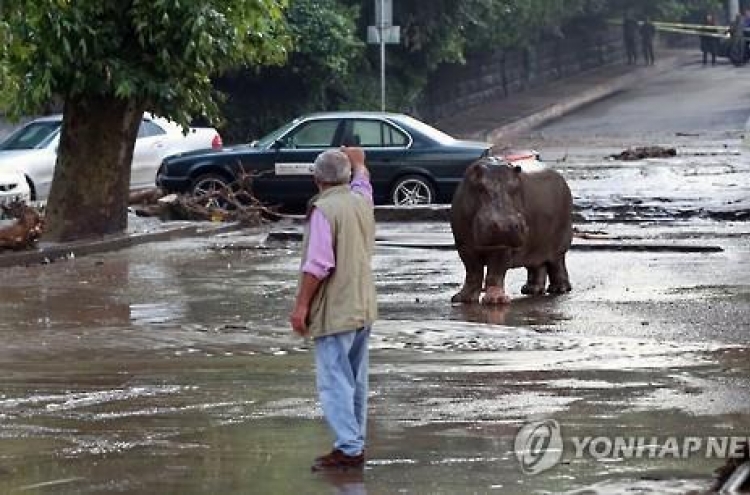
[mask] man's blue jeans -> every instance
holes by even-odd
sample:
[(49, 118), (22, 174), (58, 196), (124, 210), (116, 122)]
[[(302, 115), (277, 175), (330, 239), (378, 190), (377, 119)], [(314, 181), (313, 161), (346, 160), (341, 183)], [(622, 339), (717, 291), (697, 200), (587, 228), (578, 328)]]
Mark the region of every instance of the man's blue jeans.
[(358, 330), (315, 338), (316, 373), (317, 387), (324, 415), (336, 438), (333, 448), (341, 450), (345, 455), (358, 455), (364, 450), (366, 435), (369, 357), (368, 343), (370, 327), (363, 327)]

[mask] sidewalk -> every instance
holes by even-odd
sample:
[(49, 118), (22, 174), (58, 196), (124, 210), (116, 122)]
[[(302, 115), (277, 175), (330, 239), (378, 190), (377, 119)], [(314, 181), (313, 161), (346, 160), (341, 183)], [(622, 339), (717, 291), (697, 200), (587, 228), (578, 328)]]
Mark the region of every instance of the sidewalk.
[(615, 94), (644, 79), (667, 71), (696, 59), (695, 51), (691, 50), (659, 50), (655, 66), (630, 66), (625, 63), (603, 66), (557, 82), (510, 96), (506, 98), (489, 101), (480, 106), (467, 108), (463, 112), (434, 122), (436, 127), (456, 137), (502, 144), (514, 136), (553, 120), (584, 106)]

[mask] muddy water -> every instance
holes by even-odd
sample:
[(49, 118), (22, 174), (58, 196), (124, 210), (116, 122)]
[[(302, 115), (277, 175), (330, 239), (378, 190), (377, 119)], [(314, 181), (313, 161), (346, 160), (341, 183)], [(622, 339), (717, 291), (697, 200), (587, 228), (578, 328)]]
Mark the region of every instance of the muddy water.
[[(362, 476), (316, 476), (307, 471), (311, 458), (327, 449), (329, 438), (315, 401), (310, 344), (289, 336), (285, 317), (293, 296), (297, 245), (261, 246), (261, 236), (249, 232), (218, 239), (175, 241), (48, 265), (3, 270), (0, 303), (0, 366), (4, 371), (0, 401), (0, 493), (397, 493), (555, 493), (588, 489), (587, 493), (617, 493), (639, 487), (643, 493), (678, 493), (702, 485), (719, 460), (702, 458), (601, 460), (572, 458), (569, 443), (563, 464), (536, 476), (523, 475), (513, 451), (514, 435), (526, 419), (555, 418), (566, 435), (730, 435), (750, 432), (747, 344), (750, 259), (746, 225), (698, 224), (679, 229), (649, 228), (648, 236), (685, 241), (683, 232), (708, 232), (726, 251), (707, 255), (663, 253), (573, 252), (568, 260), (576, 291), (560, 298), (525, 298), (517, 294), (524, 275), (513, 271), (507, 282), (515, 300), (509, 308), (454, 307), (446, 302), (461, 283), (462, 268), (452, 251), (379, 248), (375, 261), (382, 316), (373, 338), (371, 417), (368, 466)], [(610, 233), (631, 238), (645, 235), (643, 226), (609, 226)], [(418, 235), (413, 226), (382, 226), (385, 236)], [(447, 235), (446, 225), (421, 225), (420, 230), (433, 236)], [(213, 248), (231, 243), (259, 246), (239, 252)]]

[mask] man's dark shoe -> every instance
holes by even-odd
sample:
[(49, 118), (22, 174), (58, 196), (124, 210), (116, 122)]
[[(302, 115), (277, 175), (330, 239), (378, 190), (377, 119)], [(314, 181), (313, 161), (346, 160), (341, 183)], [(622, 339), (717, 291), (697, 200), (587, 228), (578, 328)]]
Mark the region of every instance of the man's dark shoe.
[[(335, 449), (330, 452), (324, 455), (316, 457), (313, 461), (317, 462), (321, 460), (326, 457), (334, 455), (335, 452), (337, 451), (341, 452), (340, 450), (336, 449)], [(362, 456), (366, 455), (365, 454), (365, 449), (363, 449), (362, 452)]]
[(312, 471), (333, 470), (357, 469), (363, 467), (365, 462), (365, 457), (363, 453), (353, 456), (346, 455), (340, 450), (336, 449), (328, 454), (316, 458), (313, 465), (311, 467)]

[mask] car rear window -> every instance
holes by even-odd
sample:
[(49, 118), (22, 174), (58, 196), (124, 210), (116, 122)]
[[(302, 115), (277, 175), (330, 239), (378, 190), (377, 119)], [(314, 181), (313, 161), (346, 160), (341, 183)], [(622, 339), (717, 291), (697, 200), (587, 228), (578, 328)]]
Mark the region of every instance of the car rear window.
[(41, 148), (47, 145), (52, 138), (56, 135), (61, 125), (61, 121), (39, 121), (37, 122), (32, 122), (22, 127), (13, 133), (0, 143), (0, 150), (23, 150)]
[(373, 120), (357, 120), (353, 122), (351, 132), (354, 139), (360, 146), (369, 147), (403, 147), (408, 145), (409, 140), (408, 136), (396, 128), (381, 121)]
[(143, 119), (140, 125), (138, 134), (138, 138), (149, 137), (166, 134), (166, 131), (158, 125), (151, 121)]

